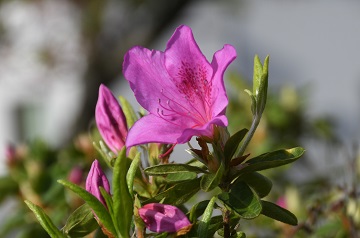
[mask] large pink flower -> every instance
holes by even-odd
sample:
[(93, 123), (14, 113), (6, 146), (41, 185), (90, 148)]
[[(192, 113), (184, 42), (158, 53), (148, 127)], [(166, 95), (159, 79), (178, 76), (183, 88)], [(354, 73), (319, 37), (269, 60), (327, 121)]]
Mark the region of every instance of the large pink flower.
[(210, 64), (200, 50), (194, 39), (191, 29), (186, 26), (179, 26), (168, 42), (165, 52), (151, 50), (137, 46), (129, 50), (124, 58), (123, 71), (125, 77), (129, 82), (137, 100), (150, 113), (135, 123), (129, 132), (126, 141), (126, 147), (152, 142), (175, 144), (176, 143), (184, 143), (190, 140), (192, 136), (202, 136), (213, 137), (214, 125), (227, 126), (227, 120), (225, 113), (228, 100), (224, 86), (223, 75), (226, 68), (236, 57), (235, 49), (230, 45), (226, 45), (214, 54), (213, 60)]

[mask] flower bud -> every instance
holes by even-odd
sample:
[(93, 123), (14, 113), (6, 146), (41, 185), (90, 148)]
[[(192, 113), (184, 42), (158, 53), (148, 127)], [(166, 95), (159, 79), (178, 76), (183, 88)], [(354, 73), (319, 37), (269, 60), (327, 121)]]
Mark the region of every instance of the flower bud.
[(145, 223), (147, 228), (151, 231), (159, 233), (164, 232), (170, 232), (168, 233), (178, 232), (189, 227), (189, 229), (192, 225), (186, 216), (181, 210), (174, 206), (156, 203), (151, 203), (144, 206), (138, 210), (140, 216)]
[(121, 150), (125, 143), (126, 136), (128, 131), (125, 117), (121, 107), (116, 99), (108, 88), (104, 85), (100, 85), (98, 99), (95, 112), (95, 118), (98, 129), (104, 141), (111, 150), (116, 153)]
[(93, 195), (102, 203), (106, 206), (105, 200), (104, 200), (103, 196), (102, 196), (99, 188), (100, 186), (104, 188), (106, 192), (110, 193), (110, 187), (109, 182), (106, 176), (102, 170), (98, 161), (96, 159), (92, 164), (92, 165), (86, 180), (86, 190)]
[(74, 166), (76, 167), (72, 168), (68, 176), (68, 180), (73, 183), (78, 185), (82, 182), (82, 178), (83, 174), (82, 169), (78, 166)]

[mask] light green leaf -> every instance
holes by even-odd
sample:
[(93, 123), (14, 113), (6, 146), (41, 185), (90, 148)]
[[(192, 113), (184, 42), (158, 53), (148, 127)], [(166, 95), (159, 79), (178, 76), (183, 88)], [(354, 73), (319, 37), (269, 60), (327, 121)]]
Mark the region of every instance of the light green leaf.
[(125, 116), (128, 128), (131, 128), (136, 121), (137, 120), (137, 116), (133, 108), (130, 104), (124, 97), (120, 96), (119, 95), (119, 99), (122, 107), (123, 112)]
[(126, 176), (126, 179), (128, 190), (132, 198), (134, 198), (134, 194), (133, 189), (134, 180), (136, 173), (139, 168), (139, 165), (141, 161), (141, 154), (139, 153), (137, 153), (135, 157), (131, 163), (131, 164)]
[(231, 188), (230, 193), (224, 192), (218, 195), (218, 198), (226, 205), (234, 211), (241, 217), (245, 219), (252, 219), (258, 216), (261, 212), (262, 208), (260, 200), (256, 193), (252, 191), (252, 189), (245, 183), (241, 181), (237, 181)]
[(89, 234), (99, 227), (98, 223), (97, 222), (94, 218), (94, 216), (91, 209), (89, 205), (85, 203), (74, 211), (69, 217), (65, 225), (62, 229), (64, 233), (70, 237), (83, 237)]
[(83, 199), (91, 208), (95, 213), (99, 219), (102, 224), (107, 228), (107, 230), (113, 234), (116, 234), (114, 225), (112, 221), (111, 217), (109, 213), (103, 204), (94, 196), (93, 195), (77, 185), (67, 181), (63, 180), (58, 180), (58, 182), (71, 190)]
[(260, 212), (264, 215), (274, 219), (291, 225), (296, 226), (298, 223), (297, 219), (295, 215), (289, 211), (273, 203), (266, 201), (262, 201), (262, 212)]
[(115, 162), (113, 173), (113, 204), (114, 214), (117, 220), (117, 226), (121, 236), (123, 238), (129, 237), (129, 235), (131, 224), (133, 212), (133, 199), (129, 192), (128, 185), (126, 179), (127, 172), (128, 170), (128, 166), (126, 154), (126, 147), (123, 147), (118, 156)]
[(52, 238), (66, 238), (66, 236), (55, 226), (51, 220), (43, 210), (42, 208), (38, 206), (27, 200), (25, 200), (26, 205), (32, 210), (35, 215), (37, 219), (41, 225)]
[(268, 55), (265, 59), (263, 69), (262, 74), (260, 78), (260, 83), (257, 89), (258, 93), (256, 96), (256, 103), (257, 101), (256, 107), (256, 111), (257, 115), (261, 115), (265, 108), (267, 98), (268, 78), (268, 71), (269, 57)]
[(243, 139), (248, 131), (247, 129), (243, 129), (237, 132), (229, 138), (225, 144), (224, 149), (224, 156), (226, 161), (230, 161), (235, 153), (240, 143)]
[(209, 202), (204, 212), (202, 219), (199, 224), (198, 229), (198, 237), (208, 237), (208, 230), (210, 223), (216, 198), (216, 196), (214, 196)]
[(257, 97), (259, 92), (258, 90), (261, 83), (261, 78), (263, 74), (263, 68), (262, 64), (258, 55), (255, 55), (254, 60), (253, 78), (253, 93), (255, 97)]
[(197, 176), (198, 175), (194, 172), (179, 172), (181, 173), (176, 173), (167, 175), (166, 177), (166, 181), (169, 183), (175, 183), (183, 181), (192, 180), (196, 178)]
[(144, 170), (147, 175), (157, 176), (166, 175), (174, 173), (190, 172), (201, 173), (205, 173), (205, 171), (198, 167), (191, 166), (186, 164), (161, 164), (163, 165), (158, 165), (150, 167), (149, 167)]
[(201, 178), (201, 183), (200, 185), (202, 190), (206, 192), (210, 191), (218, 186), (221, 181), (222, 178), (224, 173), (224, 165), (222, 162), (219, 168), (216, 173), (217, 174), (204, 174)]

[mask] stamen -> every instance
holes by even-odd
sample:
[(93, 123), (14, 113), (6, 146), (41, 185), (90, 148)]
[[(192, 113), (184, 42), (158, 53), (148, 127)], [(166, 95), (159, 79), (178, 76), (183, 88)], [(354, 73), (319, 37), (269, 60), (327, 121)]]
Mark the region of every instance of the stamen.
[(163, 154), (159, 155), (159, 158), (163, 158), (167, 156), (171, 153), (172, 153), (172, 152), (174, 148), (174, 147), (178, 144), (176, 143), (174, 144), (170, 147), (168, 151)]

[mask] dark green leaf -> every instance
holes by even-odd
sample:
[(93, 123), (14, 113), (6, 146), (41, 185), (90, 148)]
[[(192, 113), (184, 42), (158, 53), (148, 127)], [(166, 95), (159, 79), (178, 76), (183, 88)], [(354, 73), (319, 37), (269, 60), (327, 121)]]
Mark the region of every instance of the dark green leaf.
[(129, 235), (131, 224), (133, 212), (133, 199), (129, 191), (127, 182), (126, 177), (128, 169), (128, 165), (126, 155), (126, 147), (122, 147), (124, 148), (120, 151), (115, 163), (113, 171), (113, 203), (114, 215), (117, 220), (117, 227), (120, 233), (120, 237), (129, 237)]
[(234, 177), (236, 177), (242, 174), (250, 172), (259, 171), (271, 168), (277, 167), (291, 163), (295, 161), (302, 156), (305, 150), (303, 148), (299, 147), (295, 147), (295, 148), (284, 150), (279, 150), (272, 152), (266, 153), (251, 159), (242, 164), (241, 163), (242, 168), (236, 172)]
[(240, 143), (241, 142), (248, 131), (247, 129), (243, 129), (237, 132), (229, 138), (225, 144), (224, 151), (224, 156), (226, 161), (230, 161), (233, 156), (235, 153)]
[(272, 183), (270, 179), (269, 179), (263, 175), (257, 172), (250, 172), (252, 173), (247, 173), (239, 177), (238, 179), (245, 182), (256, 191), (260, 198), (262, 198), (268, 195), (271, 190), (272, 186)]
[(115, 228), (112, 221), (111, 217), (109, 213), (103, 204), (94, 196), (88, 192), (84, 189), (75, 184), (72, 183), (64, 180), (58, 180), (58, 182), (71, 190), (83, 199), (91, 208), (95, 213), (99, 219), (102, 224), (113, 234), (117, 234), (115, 232)]
[(62, 238), (60, 237), (66, 238), (60, 230), (55, 226), (51, 220), (46, 214), (41, 207), (38, 206), (34, 204), (27, 200), (25, 200), (26, 205), (32, 210), (35, 215), (37, 219), (41, 225), (52, 238)]
[(141, 161), (141, 154), (139, 153), (137, 153), (130, 166), (129, 170), (128, 170), (126, 178), (128, 190), (132, 198), (134, 197), (133, 188), (134, 180), (136, 173), (139, 168), (139, 165)]
[(187, 181), (180, 183), (178, 183), (166, 190), (158, 194), (154, 197), (144, 202), (147, 203), (163, 201), (163, 203), (170, 204), (175, 205), (173, 206), (178, 206), (184, 203), (200, 190), (200, 178), (195, 178), (197, 179)]
[(262, 201), (262, 209), (261, 213), (264, 215), (274, 219), (291, 225), (296, 226), (298, 223), (296, 216), (289, 211), (273, 203), (266, 201)]
[(124, 114), (126, 119), (128, 129), (129, 128), (131, 128), (137, 119), (136, 113), (135, 112), (133, 108), (130, 104), (124, 97), (120, 96), (119, 98), (122, 108), (122, 110)]
[(224, 165), (222, 162), (216, 174), (204, 174), (201, 178), (201, 183), (200, 185), (202, 190), (206, 192), (210, 191), (218, 186), (221, 181), (222, 177), (224, 173)]
[(218, 195), (219, 199), (226, 205), (234, 211), (241, 217), (247, 219), (252, 219), (258, 216), (261, 212), (262, 207), (260, 199), (257, 195), (246, 183), (241, 181), (237, 181), (231, 188), (230, 193), (224, 192)]
[(208, 237), (208, 230), (210, 223), (216, 198), (216, 196), (214, 196), (209, 202), (204, 212), (202, 219), (199, 224), (197, 231), (198, 233), (198, 237)]
[(198, 217), (200, 217), (204, 212), (210, 200), (204, 200), (194, 205), (189, 212), (189, 219), (192, 223), (196, 221)]
[(163, 165), (158, 165), (150, 167), (149, 167), (144, 170), (147, 175), (150, 175), (154, 176), (159, 175), (165, 175), (175, 173), (187, 172), (204, 173), (205, 171), (198, 167), (191, 166), (186, 164), (161, 164)]
[(94, 218), (94, 216), (91, 209), (89, 205), (85, 203), (73, 212), (69, 217), (65, 225), (62, 229), (65, 234), (71, 237), (83, 237), (95, 230), (95, 229), (99, 227), (98, 223), (97, 222)]

